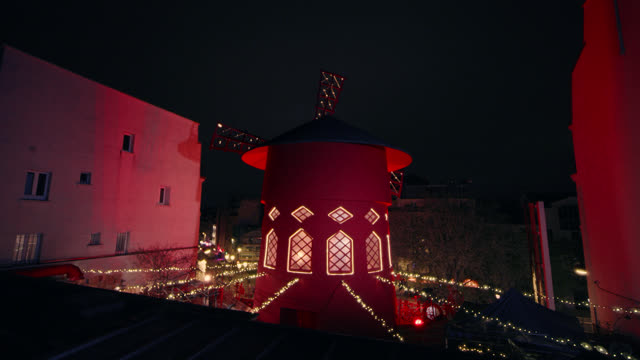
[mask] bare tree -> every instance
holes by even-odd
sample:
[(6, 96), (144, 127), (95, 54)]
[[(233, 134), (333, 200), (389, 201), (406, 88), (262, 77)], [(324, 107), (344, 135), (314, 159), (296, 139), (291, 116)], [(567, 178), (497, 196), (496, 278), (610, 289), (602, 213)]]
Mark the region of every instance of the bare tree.
[(169, 250), (161, 249), (156, 246), (143, 249), (138, 249), (136, 256), (136, 262), (138, 267), (142, 269), (147, 269), (151, 270), (144, 273), (148, 288), (150, 288), (149, 295), (156, 296), (163, 296), (167, 289), (166, 285), (179, 280), (189, 279), (193, 277), (195, 273), (194, 261), (196, 258), (194, 254), (194, 250)]
[(459, 282), (469, 279), (503, 288), (527, 286), (528, 263), (526, 238), (519, 239), (519, 227), (509, 224), (491, 223), (480, 210), (475, 200), (465, 199), (446, 199), (426, 199), (424, 207), (394, 210), (392, 214), (390, 224), (394, 247), (392, 251), (397, 270), (428, 274), (436, 277)]

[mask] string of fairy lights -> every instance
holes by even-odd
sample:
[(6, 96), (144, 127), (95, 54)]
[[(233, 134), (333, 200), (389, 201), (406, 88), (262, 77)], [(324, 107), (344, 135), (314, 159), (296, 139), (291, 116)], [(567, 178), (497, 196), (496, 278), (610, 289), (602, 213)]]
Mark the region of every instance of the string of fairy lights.
[(376, 276), (377, 279), (382, 282), (396, 287), (397, 289), (408, 292), (414, 295), (418, 295), (422, 297), (425, 297), (436, 303), (445, 303), (451, 306), (456, 309), (460, 307), (452, 303), (448, 300), (440, 297), (429, 294), (422, 290), (414, 289), (416, 288), (409, 287), (399, 282), (394, 282), (388, 279), (381, 276)]
[(581, 347), (586, 350), (592, 351), (594, 350), (602, 354), (615, 358), (621, 358), (631, 360), (639, 360), (630, 354), (622, 352), (614, 353), (610, 353), (604, 346), (597, 344), (593, 345), (585, 341), (579, 342), (570, 338), (555, 337), (524, 328), (516, 325), (510, 322), (505, 322), (497, 317), (491, 317), (483, 315), (479, 312), (463, 307), (462, 310), (466, 313), (472, 315), (476, 318), (479, 318), (486, 322), (496, 322), (498, 326), (517, 331), (530, 335), (536, 335), (563, 345), (571, 346), (575, 348)]
[[(487, 322), (495, 322), (499, 326), (526, 334), (539, 336), (562, 345), (570, 346), (576, 348), (581, 347), (586, 350), (590, 351), (594, 350), (604, 355), (607, 355), (613, 358), (620, 358), (630, 360), (639, 360), (630, 354), (621, 352), (615, 353), (611, 353), (603, 346), (598, 344), (594, 345), (584, 341), (580, 342), (569, 338), (555, 337), (537, 332), (514, 324), (509, 321), (504, 321), (497, 317), (492, 317), (483, 315), (479, 312), (462, 306), (456, 306), (466, 313)], [(399, 289), (422, 295), (428, 295), (423, 291), (386, 279), (385, 283), (390, 283), (398, 287)], [(470, 347), (465, 345), (463, 351), (469, 351), (482, 354), (487, 353), (491, 355), (497, 355), (502, 357), (501, 353), (496, 353), (489, 348), (484, 349)], [(438, 299), (442, 302), (450, 303), (445, 299)], [(379, 277), (381, 280), (385, 278)], [(436, 297), (430, 297), (433, 299)]]
[[(476, 286), (468, 286), (468, 283), (460, 282), (455, 281), (428, 275), (409, 273), (401, 272), (397, 272), (393, 274), (405, 277), (409, 279), (424, 280), (428, 282), (433, 282), (467, 288), (473, 288), (486, 291), (490, 291), (496, 294), (501, 294), (505, 292), (502, 289), (485, 284)], [(611, 307), (603, 306), (591, 303), (590, 298), (584, 301), (576, 302), (575, 301), (557, 297), (553, 297), (556, 302), (568, 305), (590, 307), (609, 310), (621, 314), (636, 315), (640, 316), (640, 308), (623, 308), (619, 306), (613, 306)], [(523, 295), (533, 299), (536, 295), (529, 293), (523, 293)], [(542, 298), (547, 299), (548, 297), (541, 295)]]
[(374, 319), (380, 323), (385, 330), (395, 338), (404, 343), (404, 338), (390, 325), (382, 318), (377, 316), (372, 308), (364, 302), (360, 296), (356, 294), (350, 286), (343, 280), (341, 284), (363, 309), (367, 311)]
[(115, 273), (157, 273), (175, 271), (192, 271), (197, 269), (194, 267), (165, 267), (161, 268), (133, 268), (111, 269), (107, 270), (93, 269), (80, 269), (85, 273), (90, 273), (103, 275), (107, 275)]
[[(197, 269), (196, 267), (181, 267), (169, 266), (171, 267), (153, 268), (123, 268), (103, 270), (99, 269), (81, 269), (83, 273), (87, 273), (103, 275), (107, 275), (117, 273), (156, 273), (176, 271), (193, 271)], [(217, 270), (233, 268), (252, 269), (257, 269), (258, 264), (254, 262), (246, 263), (230, 264), (207, 265), (207, 269)]]
[(270, 304), (277, 298), (285, 292), (292, 286), (298, 282), (300, 278), (296, 278), (292, 280), (291, 280), (275, 293), (270, 297), (265, 300), (261, 305), (250, 310), (251, 313), (257, 313), (268, 306)]
[[(594, 345), (587, 342), (579, 342), (569, 338), (555, 337), (527, 329), (496, 317), (490, 317), (483, 315), (479, 312), (452, 303), (447, 299), (441, 298), (399, 282), (390, 280), (381, 276), (375, 276), (379, 281), (394, 286), (399, 290), (423, 297), (440, 304), (448, 304), (486, 322), (493, 322), (504, 328), (530, 335), (540, 336), (551, 341), (576, 348), (580, 347), (586, 350), (595, 351), (613, 358), (620, 358), (630, 360), (639, 360), (635, 357), (624, 352), (611, 353), (602, 345)], [(195, 271), (196, 267), (164, 267), (162, 268), (136, 268), (101, 270), (97, 269), (84, 269), (83, 272), (87, 273), (105, 275), (116, 273), (156, 273), (186, 271)], [(346, 282), (342, 280), (341, 284), (363, 309), (369, 313), (387, 332), (400, 341), (404, 341), (403, 337), (389, 324), (382, 318), (377, 316), (373, 309), (367, 304), (362, 299)], [(210, 270), (223, 270), (212, 275), (217, 276), (235, 276), (258, 270), (258, 263), (220, 264), (206, 267)], [(570, 300), (554, 297), (557, 302), (570, 305), (578, 305), (603, 309), (609, 309), (617, 313), (640, 315), (640, 309), (634, 308), (625, 309), (618, 306), (606, 307), (591, 303), (589, 299), (582, 302), (575, 302)], [(428, 275), (400, 272), (392, 273), (409, 279), (422, 280), (455, 286), (469, 288), (469, 284)], [(264, 273), (256, 273), (243, 276), (223, 286), (213, 284), (177, 295), (181, 297), (188, 297), (217, 288), (224, 287), (247, 280), (258, 278), (267, 275)], [(180, 285), (198, 281), (195, 279), (173, 280), (154, 284), (128, 286), (121, 289), (117, 286), (116, 290), (143, 290), (158, 287)], [(469, 352), (506, 358), (506, 354), (494, 351), (490, 347), (477, 345), (473, 346), (463, 343), (458, 346), (458, 351)], [(251, 313), (257, 313), (268, 306), (300, 280), (296, 278), (286, 284), (259, 306), (250, 310)], [(470, 287), (499, 294), (504, 293), (502, 289), (485, 284), (481, 285)], [(172, 293), (167, 296), (167, 299), (176, 299), (176, 295)], [(534, 297), (533, 293), (524, 293), (525, 296)]]
[(476, 353), (482, 355), (490, 355), (494, 357), (507, 358), (507, 354), (500, 352), (496, 352), (490, 347), (486, 346), (482, 347), (481, 345), (477, 345), (477, 347), (472, 346), (462, 343), (458, 345), (457, 349), (462, 352), (469, 352)]
[[(267, 275), (264, 273), (260, 273), (256, 274), (253, 274), (238, 278), (231, 282), (222, 286), (215, 284), (210, 285), (200, 288), (194, 289), (186, 293), (180, 294), (182, 297), (186, 297), (201, 294), (199, 293), (205, 292), (211, 290), (215, 288), (222, 288), (232, 285), (230, 284), (240, 283), (246, 280), (255, 279)], [(167, 299), (173, 300), (177, 297), (172, 293), (167, 296)]]
[[(200, 281), (194, 278), (187, 278), (189, 279), (171, 280), (156, 282), (144, 285), (132, 285), (120, 287), (121, 286), (116, 287), (115, 290), (122, 291), (136, 292), (171, 286), (181, 285)], [(107, 274), (119, 272), (142, 273), (185, 270), (193, 270), (196, 268), (164, 268), (162, 269), (120, 269), (100, 271), (101, 270), (89, 270), (88, 272), (103, 274)], [(238, 269), (230, 270), (226, 270), (212, 274), (215, 277), (230, 277), (256, 271), (258, 266), (248, 266)], [(215, 270), (218, 270), (236, 268), (236, 266), (232, 265), (230, 266), (221, 266), (211, 267)], [(131, 271), (121, 271), (123, 270), (133, 270)], [(249, 278), (253, 278), (250, 275)], [(244, 280), (246, 278), (240, 278)]]

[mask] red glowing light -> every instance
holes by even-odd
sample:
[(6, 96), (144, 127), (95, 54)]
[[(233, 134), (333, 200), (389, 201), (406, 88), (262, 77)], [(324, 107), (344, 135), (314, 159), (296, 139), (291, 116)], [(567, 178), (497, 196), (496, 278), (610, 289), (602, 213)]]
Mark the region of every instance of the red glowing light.
[(414, 321), (414, 325), (417, 326), (421, 326), (425, 323), (424, 322), (422, 319), (418, 318), (417, 317)]

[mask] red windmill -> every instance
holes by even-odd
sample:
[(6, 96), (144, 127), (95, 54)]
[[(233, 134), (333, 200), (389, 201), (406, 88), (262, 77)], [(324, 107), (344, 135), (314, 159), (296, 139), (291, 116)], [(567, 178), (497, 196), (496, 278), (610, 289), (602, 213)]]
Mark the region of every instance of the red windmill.
[(390, 173), (405, 167), (412, 161), (409, 155), (332, 116), (345, 78), (323, 71), (315, 119), (245, 152), (241, 160), (252, 166), (265, 171), (262, 195), (265, 212), (262, 225), (262, 244), (258, 271), (267, 275), (256, 279), (255, 302), (260, 321), (280, 323), (355, 334), (378, 336), (393, 335), (395, 288), (386, 281), (391, 275), (391, 261), (388, 212), (394, 187), (398, 196), (402, 175), (391, 174), (395, 182), (390, 182)]

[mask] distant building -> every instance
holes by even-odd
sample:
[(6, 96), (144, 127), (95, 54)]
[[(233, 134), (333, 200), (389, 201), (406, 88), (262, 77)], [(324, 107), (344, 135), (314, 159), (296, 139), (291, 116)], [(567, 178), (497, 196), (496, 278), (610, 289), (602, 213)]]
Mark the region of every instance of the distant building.
[[(588, 299), (585, 277), (576, 273), (576, 269), (584, 269), (584, 261), (579, 216), (577, 197), (569, 197), (559, 200), (546, 203), (545, 208), (547, 231), (553, 280), (554, 294), (557, 298), (567, 299), (573, 302), (582, 302)], [(573, 309), (574, 305), (556, 301), (556, 309), (566, 308)]]
[(430, 183), (428, 180), (413, 174), (407, 174), (403, 180), (403, 184), (401, 198), (406, 199), (433, 198), (468, 198), (473, 195), (471, 193), (472, 182), (470, 179), (464, 180), (459, 180), (451, 179), (445, 182), (434, 184)]
[[(202, 180), (200, 174), (201, 146), (198, 141), (198, 124), (194, 122), (87, 79), (10, 47), (3, 45), (0, 63), (0, 170), (3, 185), (0, 189), (0, 266), (7, 267), (71, 263), (85, 269), (136, 268), (136, 252), (154, 250), (176, 250), (176, 255), (194, 254), (197, 243)], [(134, 275), (125, 273), (115, 283), (126, 283)]]
[(252, 231), (247, 232), (241, 235), (238, 240), (237, 253), (237, 259), (242, 262), (259, 262), (261, 239), (262, 241), (261, 229), (257, 229)]
[(245, 234), (261, 228), (263, 213), (263, 206), (259, 199), (232, 199), (229, 203), (217, 210), (216, 224), (217, 226), (217, 240), (219, 245), (227, 252), (231, 252), (239, 246), (238, 239), (243, 238)]

